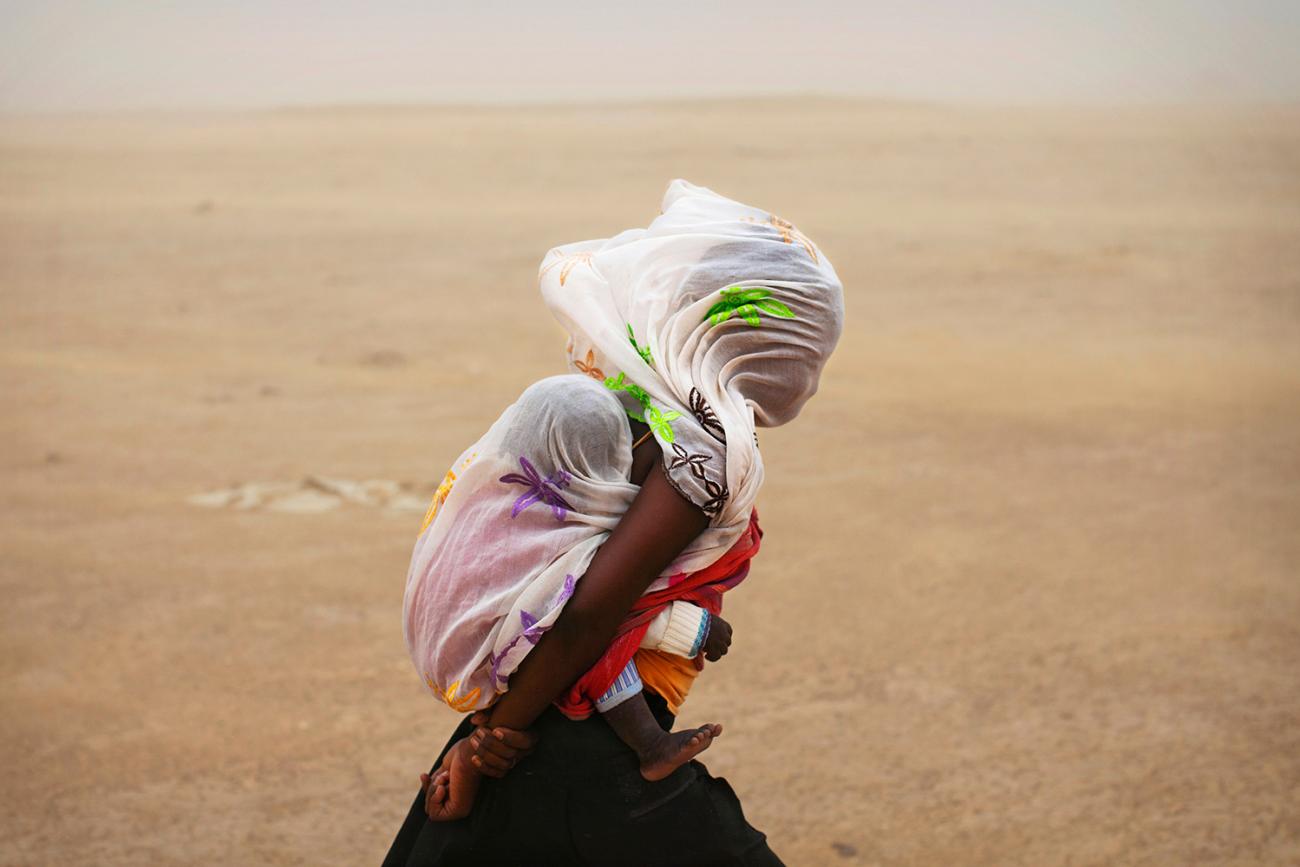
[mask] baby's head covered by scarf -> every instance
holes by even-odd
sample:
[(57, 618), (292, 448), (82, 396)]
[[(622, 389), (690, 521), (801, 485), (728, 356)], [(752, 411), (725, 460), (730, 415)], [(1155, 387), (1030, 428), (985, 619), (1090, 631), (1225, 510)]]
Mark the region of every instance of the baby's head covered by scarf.
[(679, 179), (668, 185), (660, 215), (645, 228), (627, 230), (611, 238), (565, 245), (549, 251), (540, 268), (540, 287), (547, 304), (570, 335), (570, 367), (600, 381), (617, 393), (630, 416), (646, 421), (661, 445), (667, 477), (683, 495), (710, 515), (712, 526), (743, 526), (763, 478), (755, 428), (779, 426), (795, 418), (816, 389), (823, 368), (841, 333), (844, 315), (842, 285), (828, 260), (809, 238), (784, 219)]

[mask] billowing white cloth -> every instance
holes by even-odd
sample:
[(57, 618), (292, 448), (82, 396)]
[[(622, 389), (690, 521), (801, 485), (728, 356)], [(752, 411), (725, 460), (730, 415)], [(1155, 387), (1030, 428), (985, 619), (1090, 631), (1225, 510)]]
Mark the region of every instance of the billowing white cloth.
[(404, 601), (405, 636), (413, 660), (430, 689), (460, 711), (487, 706), (507, 687), (509, 675), (556, 618), (599, 547), (640, 490), (630, 482), (631, 432), (623, 413), (648, 423), (663, 452), (663, 472), (678, 491), (709, 515), (709, 526), (648, 589), (663, 589), (673, 575), (703, 569), (721, 557), (745, 529), (764, 475), (754, 427), (780, 425), (793, 418), (816, 389), (822, 367), (838, 339), (843, 319), (842, 289), (831, 265), (807, 237), (778, 217), (676, 179), (665, 193), (662, 214), (645, 229), (628, 230), (612, 238), (556, 247), (543, 260), (539, 277), (543, 298), (570, 335), (569, 362), (575, 373), (535, 382), (454, 464), (435, 497), (413, 554)]
[(805, 235), (785, 220), (677, 179), (665, 193), (662, 214), (645, 229), (628, 230), (608, 240), (581, 242), (552, 249), (541, 269), (541, 289), (547, 304), (571, 335), (570, 366), (614, 387), (630, 414), (646, 418), (662, 448), (668, 478), (676, 488), (710, 515), (712, 526), (729, 528), (732, 540), (743, 530), (764, 475), (754, 426), (777, 426), (792, 419), (816, 389), (822, 367), (838, 339), (843, 319), (842, 285), (829, 262)]

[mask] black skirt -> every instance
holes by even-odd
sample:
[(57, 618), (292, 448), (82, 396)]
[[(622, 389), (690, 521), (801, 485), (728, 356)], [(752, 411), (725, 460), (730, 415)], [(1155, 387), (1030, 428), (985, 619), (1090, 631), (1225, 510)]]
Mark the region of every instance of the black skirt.
[[(429, 822), (424, 812), (424, 794), (419, 792), (383, 863), (385, 867), (430, 867), (448, 865), (686, 865), (781, 865), (761, 833), (746, 822), (739, 801), (725, 779), (712, 777), (701, 762), (691, 761), (660, 782), (647, 782), (641, 777), (636, 755), (597, 714), (584, 721), (570, 721), (552, 707), (533, 726), (539, 737), (537, 748), (502, 779), (484, 778), (470, 816), (454, 822)], [(645, 696), (662, 727), (670, 731), (673, 719), (662, 698), (647, 690)], [(466, 717), (442, 750), (474, 731)]]

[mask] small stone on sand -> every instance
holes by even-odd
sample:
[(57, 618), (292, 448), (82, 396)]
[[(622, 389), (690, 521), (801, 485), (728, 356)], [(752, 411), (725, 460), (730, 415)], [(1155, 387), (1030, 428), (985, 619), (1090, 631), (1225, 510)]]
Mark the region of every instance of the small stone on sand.
[(387, 504), (387, 508), (394, 511), (415, 512), (421, 512), (426, 511), (429, 507), (428, 497), (421, 497), (405, 494), (390, 499)]
[(314, 489), (335, 496), (352, 503), (369, 506), (377, 504), (363, 484), (346, 480), (313, 475), (305, 478), (303, 482), (304, 489)]
[(187, 498), (186, 502), (192, 505), (208, 508), (223, 508), (231, 505), (239, 495), (239, 491), (232, 489), (195, 494)]
[(268, 503), (266, 508), (272, 511), (296, 513), (318, 513), (337, 509), (342, 503), (341, 498), (316, 490), (304, 490), (297, 493), (275, 499)]

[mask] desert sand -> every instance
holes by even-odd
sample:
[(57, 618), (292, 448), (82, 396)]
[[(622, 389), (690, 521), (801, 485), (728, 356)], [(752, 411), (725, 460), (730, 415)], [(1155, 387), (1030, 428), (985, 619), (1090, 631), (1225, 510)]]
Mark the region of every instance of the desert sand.
[(775, 211), (816, 239), (846, 284), (847, 328), (817, 395), (792, 425), (760, 434), (769, 478), (758, 503), (767, 537), (750, 579), (727, 602), (736, 637), (730, 656), (704, 673), (680, 720), (726, 724), (705, 763), (737, 789), (749, 817), (790, 865), (1279, 865), (1300, 863), (1300, 108), (999, 108), (796, 99), (549, 107), (408, 107), (174, 114), (10, 116), (0, 119), (0, 486), (0, 750), (0, 864), (378, 864), (455, 715), (426, 694), (405, 653), (399, 619), (405, 570), (425, 499), (450, 462), (530, 381), (562, 370), (564, 337), (536, 295), (535, 270), (549, 247), (647, 223), (676, 176)]

